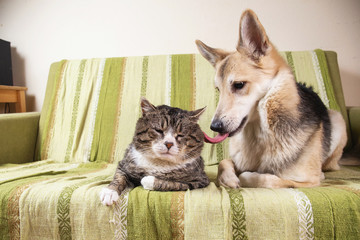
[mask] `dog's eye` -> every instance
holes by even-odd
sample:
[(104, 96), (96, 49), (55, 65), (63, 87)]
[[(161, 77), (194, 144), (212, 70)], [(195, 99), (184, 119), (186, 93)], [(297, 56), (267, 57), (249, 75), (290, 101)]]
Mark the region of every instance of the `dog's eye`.
[(241, 89), (245, 86), (246, 82), (235, 82), (233, 85), (233, 86), (236, 90), (240, 90)]

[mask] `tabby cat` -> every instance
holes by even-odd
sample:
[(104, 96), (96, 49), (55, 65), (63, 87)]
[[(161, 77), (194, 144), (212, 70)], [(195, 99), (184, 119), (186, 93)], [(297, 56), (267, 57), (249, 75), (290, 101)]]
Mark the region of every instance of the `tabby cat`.
[(107, 187), (102, 189), (100, 196), (101, 202), (105, 205), (111, 205), (116, 202), (120, 194), (127, 186), (138, 185), (142, 185), (144, 189), (162, 191), (176, 191), (206, 187), (210, 182), (204, 171), (204, 165), (201, 153), (204, 143), (204, 136), (197, 122), (201, 114), (204, 112), (205, 108), (200, 109), (193, 111), (188, 111), (164, 105), (156, 107), (144, 98), (141, 101), (142, 117), (138, 120), (132, 143), (128, 146), (123, 159), (119, 163), (112, 181)]

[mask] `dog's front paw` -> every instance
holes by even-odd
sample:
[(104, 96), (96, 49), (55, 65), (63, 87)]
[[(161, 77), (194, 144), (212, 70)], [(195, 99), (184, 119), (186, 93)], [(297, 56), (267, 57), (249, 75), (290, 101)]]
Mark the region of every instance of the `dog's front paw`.
[(141, 181), (141, 185), (142, 185), (144, 189), (150, 190), (154, 190), (154, 186), (155, 178), (154, 176), (146, 176), (142, 178)]
[(239, 178), (243, 187), (256, 187), (258, 184), (258, 176), (261, 174), (254, 172), (244, 172), (239, 175)]
[(270, 174), (262, 174), (255, 172), (244, 172), (239, 175), (239, 178), (243, 187), (251, 187), (272, 188), (277, 188), (286, 187), (286, 185), (282, 184), (282, 180), (278, 177), (276, 175)]
[(103, 205), (109, 206), (111, 205), (119, 199), (119, 195), (117, 191), (110, 189), (106, 187), (102, 189), (99, 195), (100, 195), (100, 201), (101, 201)]
[(234, 188), (232, 189), (240, 188), (240, 181), (236, 174), (231, 171), (223, 171), (219, 177), (218, 175), (218, 182), (221, 186), (229, 188)]

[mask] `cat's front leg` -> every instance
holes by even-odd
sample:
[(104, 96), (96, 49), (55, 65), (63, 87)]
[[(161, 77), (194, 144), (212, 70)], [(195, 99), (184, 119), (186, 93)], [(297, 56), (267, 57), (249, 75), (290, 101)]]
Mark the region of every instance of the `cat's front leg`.
[(127, 184), (127, 179), (124, 173), (117, 170), (117, 172), (115, 173), (113, 181), (106, 187), (103, 188), (100, 193), (100, 200), (103, 204), (104, 205), (109, 206), (116, 202), (118, 200), (119, 196), (124, 189), (126, 188)]
[(119, 198), (119, 196), (118, 192), (114, 190), (107, 187), (104, 187), (101, 191), (99, 195), (100, 195), (100, 201), (101, 201), (103, 205), (109, 206), (116, 202)]
[(142, 178), (141, 181), (141, 185), (142, 185), (144, 189), (150, 190), (154, 190), (154, 186), (155, 178), (154, 176), (146, 176)]
[(142, 185), (144, 189), (150, 190), (163, 191), (184, 191), (188, 189), (190, 189), (190, 187), (188, 184), (180, 182), (169, 181), (160, 179), (153, 176), (146, 176), (141, 179), (141, 185)]

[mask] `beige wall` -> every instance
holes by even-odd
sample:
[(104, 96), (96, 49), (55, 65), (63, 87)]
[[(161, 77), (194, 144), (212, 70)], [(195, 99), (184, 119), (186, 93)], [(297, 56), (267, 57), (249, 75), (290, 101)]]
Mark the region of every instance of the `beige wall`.
[(99, 57), (113, 57), (133, 55), (147, 55), (177, 53), (193, 53), (197, 51), (193, 40), (200, 39), (212, 46), (233, 50), (237, 41), (238, 22), (242, 11), (247, 8), (251, 8), (257, 13), (273, 43), (281, 50), (308, 50), (318, 48), (337, 51), (347, 106), (360, 106), (360, 0), (350, 0), (335, 1), (327, 0), (271, 0), (159, 0), (153, 1), (145, 0), (0, 0), (0, 38), (7, 40), (12, 42), (14, 81), (16, 85), (24, 85), (29, 88), (27, 98), (29, 111), (41, 111), (49, 67), (52, 62), (64, 59), (73, 59)]

